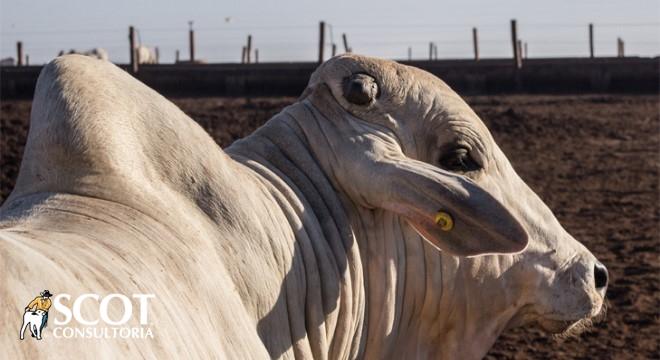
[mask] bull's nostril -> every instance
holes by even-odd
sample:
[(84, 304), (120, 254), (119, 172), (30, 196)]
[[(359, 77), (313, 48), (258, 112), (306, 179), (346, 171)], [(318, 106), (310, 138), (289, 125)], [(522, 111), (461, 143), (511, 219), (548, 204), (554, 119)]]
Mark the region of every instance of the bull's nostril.
[(608, 283), (608, 273), (607, 269), (602, 263), (598, 262), (594, 264), (594, 271), (595, 287), (598, 289), (602, 289), (607, 287)]

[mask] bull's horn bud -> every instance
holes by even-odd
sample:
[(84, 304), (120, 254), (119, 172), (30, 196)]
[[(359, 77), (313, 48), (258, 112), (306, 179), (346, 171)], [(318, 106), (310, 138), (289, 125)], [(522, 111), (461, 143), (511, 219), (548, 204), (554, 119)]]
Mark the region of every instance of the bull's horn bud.
[(438, 212), (435, 217), (435, 223), (439, 226), (441, 230), (445, 231), (449, 231), (453, 229), (454, 225), (454, 223), (453, 219), (449, 213), (442, 211), (438, 211)]
[(378, 86), (374, 78), (369, 75), (361, 73), (358, 73), (346, 78), (344, 82), (344, 96), (350, 103), (358, 105), (366, 105), (373, 101), (377, 97), (378, 91)]

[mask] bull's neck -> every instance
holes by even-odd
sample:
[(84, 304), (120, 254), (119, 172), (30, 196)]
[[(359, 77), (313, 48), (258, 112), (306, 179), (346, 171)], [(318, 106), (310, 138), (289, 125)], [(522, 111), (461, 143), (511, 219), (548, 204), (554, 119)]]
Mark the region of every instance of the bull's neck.
[[(282, 246), (286, 250), (293, 249), (288, 271), (281, 288), (290, 325), (303, 324), (301, 328), (290, 330), (292, 345), (288, 348), (274, 348), (282, 345), (267, 339), (272, 333), (261, 335), (272, 356), (277, 357), (288, 350), (297, 357), (331, 358), (358, 357), (361, 350), (364, 307), (363, 275), (359, 251), (343, 201), (319, 166), (310, 149), (309, 144), (296, 121), (284, 111), (272, 119), (249, 137), (238, 141), (225, 150), (231, 157), (248, 167), (262, 182), (276, 201), (272, 205), (283, 213), (293, 234), (277, 240), (276, 246)], [(270, 315), (259, 320), (259, 326), (267, 326)], [(302, 294), (290, 289), (303, 289)]]
[(507, 257), (489, 256), (473, 258), (461, 258), (439, 251), (415, 232), (401, 217), (385, 211), (360, 209), (361, 215), (352, 218), (360, 222), (353, 225), (361, 252), (365, 275), (366, 299), (365, 323), (366, 341), (365, 358), (413, 358), (482, 359), (517, 311), (515, 289), (507, 288), (506, 276), (493, 275), (500, 273), (500, 261), (509, 262)]
[[(288, 204), (278, 203), (293, 229), (299, 229), (291, 240), (301, 261), (293, 261), (306, 268), (303, 288), (312, 289), (311, 278), (315, 277), (321, 282), (322, 296), (304, 295), (307, 338), (310, 343), (319, 342), (318, 349), (311, 349), (315, 357), (342, 357), (343, 353), (368, 358), (405, 357), (481, 358), (514, 314), (501, 312), (509, 305), (482, 302), (485, 296), (471, 278), (476, 267), (484, 266), (482, 261), (458, 258), (439, 251), (422, 238), (399, 216), (386, 211), (366, 209), (355, 204), (338, 192), (315, 158), (313, 150), (298, 121), (284, 111), (250, 136), (232, 145), (226, 152), (235, 159), (246, 164), (273, 186)], [(288, 276), (283, 281), (300, 281), (300, 277)], [(315, 326), (326, 330), (321, 335), (312, 330)], [(271, 355), (279, 355), (281, 351), (271, 351)], [(309, 304), (315, 299), (323, 304)], [(303, 309), (289, 309), (302, 314)], [(309, 314), (317, 309), (323, 313)], [(284, 292), (289, 286), (281, 286)]]

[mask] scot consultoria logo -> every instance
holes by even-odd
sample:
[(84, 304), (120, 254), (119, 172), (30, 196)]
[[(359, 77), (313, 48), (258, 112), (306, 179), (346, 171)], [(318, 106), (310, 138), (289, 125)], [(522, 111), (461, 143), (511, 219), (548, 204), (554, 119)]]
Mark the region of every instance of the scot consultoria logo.
[(42, 340), (42, 332), (48, 321), (48, 312), (52, 305), (51, 297), (52, 295), (49, 290), (44, 290), (27, 305), (24, 312), (22, 325), (20, 331), (20, 339), (23, 340), (25, 332), (28, 327), (32, 336), (38, 340)]
[[(149, 339), (155, 336), (149, 324), (149, 306), (154, 298), (155, 294), (133, 294), (129, 296), (117, 293), (108, 294), (104, 296), (93, 293), (80, 294), (74, 298), (69, 294), (62, 293), (55, 296), (47, 289), (42, 291), (25, 306), (19, 336), (23, 341), (28, 330), (32, 337), (38, 340), (42, 340), (44, 332), (49, 323), (49, 312), (52, 313), (52, 324), (51, 328), (53, 338), (72, 339), (70, 338), (105, 339), (114, 338)], [(94, 317), (88, 314), (83, 318), (83, 304), (89, 309), (98, 309)], [(114, 313), (115, 319), (110, 316), (110, 309), (112, 305), (115, 309)], [(133, 316), (140, 316), (132, 324), (128, 325)], [(136, 306), (138, 311), (133, 311)]]

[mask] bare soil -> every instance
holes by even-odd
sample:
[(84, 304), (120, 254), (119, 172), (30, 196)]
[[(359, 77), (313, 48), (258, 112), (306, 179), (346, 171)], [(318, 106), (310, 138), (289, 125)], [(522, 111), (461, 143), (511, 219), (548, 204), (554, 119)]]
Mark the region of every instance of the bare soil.
[[(653, 96), (509, 96), (471, 97), (466, 99), (487, 124), (499, 144), (521, 176), (551, 208), (565, 228), (588, 247), (609, 269), (611, 281), (608, 291), (609, 307), (606, 319), (579, 337), (560, 341), (532, 328), (516, 329), (503, 335), (487, 357), (495, 359), (619, 359), (660, 358), (658, 346), (660, 338), (660, 227), (659, 167), (660, 163), (660, 98)], [(250, 133), (285, 106), (293, 102), (293, 98), (206, 98), (202, 99), (174, 99), (175, 103), (205, 128), (222, 147)], [(0, 101), (0, 203), (9, 195), (17, 176), (27, 131), (31, 103), (27, 101)]]

